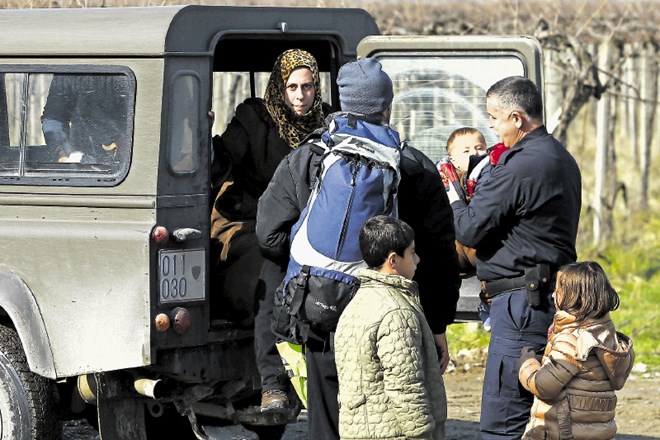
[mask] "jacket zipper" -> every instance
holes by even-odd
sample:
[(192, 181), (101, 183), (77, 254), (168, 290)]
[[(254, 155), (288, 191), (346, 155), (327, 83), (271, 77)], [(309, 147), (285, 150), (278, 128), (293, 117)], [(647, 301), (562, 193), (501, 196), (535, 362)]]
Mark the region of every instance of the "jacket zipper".
[(343, 219), (342, 226), (340, 234), (340, 238), (338, 244), (335, 257), (337, 260), (342, 250), (346, 236), (351, 212), (356, 190), (355, 191), (356, 177), (359, 172), (360, 166), (361, 165), (359, 161), (355, 161), (351, 163), (353, 167), (351, 182), (351, 191), (348, 206)]

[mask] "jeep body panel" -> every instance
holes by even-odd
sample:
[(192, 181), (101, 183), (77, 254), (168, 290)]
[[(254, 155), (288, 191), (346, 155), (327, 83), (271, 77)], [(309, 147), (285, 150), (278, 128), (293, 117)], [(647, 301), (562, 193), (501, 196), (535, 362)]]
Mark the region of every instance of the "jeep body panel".
[[(178, 54), (212, 54), (219, 39), (228, 34), (249, 40), (258, 35), (268, 35), (276, 40), (289, 33), (294, 39), (313, 36), (324, 38), (331, 36), (341, 42), (344, 57), (355, 57), (356, 44), (363, 36), (377, 34), (378, 29), (372, 17), (364, 10), (347, 8), (250, 7), (163, 6), (159, 7), (48, 9), (4, 9), (0, 15), (0, 56), (36, 57), (59, 56), (81, 57), (99, 55), (110, 57), (162, 57), (165, 53)], [(272, 67), (269, 56), (263, 56), (261, 71), (269, 71)], [(232, 60), (228, 63), (238, 63), (242, 60)]]
[[(24, 345), (31, 367), (35, 372), (51, 378), (140, 366), (151, 362), (150, 339), (150, 318), (149, 237), (156, 219), (158, 163), (152, 159), (158, 154), (159, 124), (139, 124), (133, 131), (133, 163), (143, 165), (131, 169), (120, 185), (108, 187), (0, 185), (0, 227), (3, 245), (12, 252), (3, 252), (0, 263), (6, 270), (19, 276), (35, 299), (48, 336), (53, 360), (35, 359), (47, 353), (42, 350), (31, 354), (32, 346)], [(135, 95), (154, 98), (135, 101), (135, 114), (160, 114), (162, 90), (158, 81), (142, 81), (136, 84)], [(134, 74), (141, 77), (163, 71), (163, 60), (86, 58), (83, 65), (128, 65)], [(75, 69), (76, 61), (35, 57), (28, 64)], [(18, 69), (27, 62), (1, 58), (0, 64), (10, 64)], [(56, 370), (46, 372), (36, 366), (52, 364)], [(19, 336), (23, 331), (15, 320)]]
[(0, 302), (3, 306), (4, 311), (12, 321), (17, 323), (16, 327), (19, 331), (19, 336), (24, 345), (30, 346), (30, 350), (26, 350), (26, 355), (32, 370), (45, 377), (55, 377), (56, 373), (49, 339), (35, 299), (23, 281), (13, 273), (0, 270)]

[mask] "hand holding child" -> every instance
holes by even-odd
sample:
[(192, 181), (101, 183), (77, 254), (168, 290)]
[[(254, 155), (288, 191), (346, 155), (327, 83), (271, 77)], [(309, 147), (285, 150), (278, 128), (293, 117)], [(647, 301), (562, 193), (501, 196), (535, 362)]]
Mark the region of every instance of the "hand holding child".
[(527, 360), (532, 358), (536, 358), (536, 353), (532, 346), (526, 346), (521, 349), (520, 357), (517, 364), (516, 370), (519, 371), (522, 366)]

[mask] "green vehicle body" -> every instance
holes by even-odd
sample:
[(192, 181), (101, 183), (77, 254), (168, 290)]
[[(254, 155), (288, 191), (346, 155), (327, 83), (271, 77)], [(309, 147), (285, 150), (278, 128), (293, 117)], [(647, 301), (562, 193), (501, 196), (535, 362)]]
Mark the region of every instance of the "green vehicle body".
[[(440, 160), (449, 129), (478, 124), (486, 131), (484, 85), (455, 66), (481, 66), (491, 83), (512, 73), (526, 75), (542, 85), (539, 43), (528, 37), (381, 37), (374, 19), (362, 9), (171, 6), (134, 8), (0, 10), (0, 315), (0, 322), (20, 344), (31, 375), (59, 396), (41, 419), (89, 417), (97, 422), (103, 439), (152, 439), (160, 430), (143, 428), (173, 407), (187, 417), (200, 439), (204, 435), (194, 419), (202, 417), (259, 427), (278, 427), (296, 417), (299, 407), (278, 417), (258, 414), (259, 377), (255, 365), (252, 330), (232, 320), (240, 311), (222, 300), (223, 292), (214, 289), (210, 233), (210, 173), (212, 135), (222, 133), (237, 104), (249, 96), (263, 96), (263, 85), (277, 55), (288, 48), (301, 47), (316, 56), (324, 78), (325, 100), (338, 109), (338, 94), (334, 82), (339, 66), (359, 56), (378, 56), (396, 83), (393, 126), (434, 161)], [(116, 77), (122, 79), (123, 145), (128, 153), (111, 165), (59, 163), (41, 134), (41, 119), (49, 84), (56, 75)], [(474, 277), (464, 279), (458, 318), (476, 319), (478, 284)], [(3, 369), (0, 355), (0, 379), (11, 382), (13, 364)], [(13, 426), (2, 427), (16, 430), (18, 439), (38, 438)], [(0, 414), (13, 404), (0, 393)], [(156, 322), (167, 316), (170, 328), (159, 332)], [(155, 237), (163, 229), (170, 234), (163, 242)], [(22, 380), (14, 380), (12, 385), (21, 395)], [(19, 400), (34, 401), (29, 394)], [(4, 347), (0, 332), (0, 354)]]

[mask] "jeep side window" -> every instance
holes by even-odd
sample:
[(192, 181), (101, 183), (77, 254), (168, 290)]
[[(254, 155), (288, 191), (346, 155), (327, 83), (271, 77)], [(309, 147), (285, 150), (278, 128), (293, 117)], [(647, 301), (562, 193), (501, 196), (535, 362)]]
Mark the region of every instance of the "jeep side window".
[(182, 72), (174, 78), (172, 92), (172, 101), (170, 107), (170, 134), (168, 151), (169, 155), (169, 163), (172, 170), (177, 173), (188, 173), (193, 172), (197, 169), (199, 160), (196, 146), (200, 143), (199, 134), (200, 85), (199, 76), (192, 72)]
[[(36, 149), (44, 146), (39, 119), (40, 113), (43, 106), (43, 97), (48, 89), (48, 82), (43, 76), (20, 73), (6, 73), (1, 76), (3, 92), (0, 96), (3, 100), (1, 106), (3, 110), (2, 132), (0, 136), (0, 171), (5, 180), (11, 182), (18, 179), (25, 174), (25, 165), (27, 156), (31, 147), (35, 148), (35, 155), (45, 149)], [(32, 109), (38, 109), (39, 113), (35, 113)]]
[(432, 160), (436, 162), (446, 155), (446, 146), (448, 137), (455, 129), (465, 126), (470, 126), (478, 129), (485, 135), (487, 146), (491, 146), (498, 142), (497, 136), (488, 128), (488, 117), (485, 104), (485, 95), (488, 88), (497, 80), (506, 76), (524, 74), (524, 67), (521, 60), (514, 56), (439, 56), (418, 55), (404, 56), (398, 53), (396, 57), (383, 56), (378, 58), (392, 78), (395, 92), (392, 110), (391, 124), (411, 145), (421, 150)]
[(7, 106), (7, 102), (5, 86), (5, 80), (4, 82), (5, 74), (0, 72), (0, 146), (9, 146), (9, 136)]
[(132, 147), (132, 127), (134, 95), (134, 86), (127, 75), (110, 73), (67, 73), (7, 72), (1, 75), (0, 112), (4, 120), (0, 119), (0, 137), (0, 176), (5, 183), (39, 185), (99, 186), (116, 185), (127, 173)]

